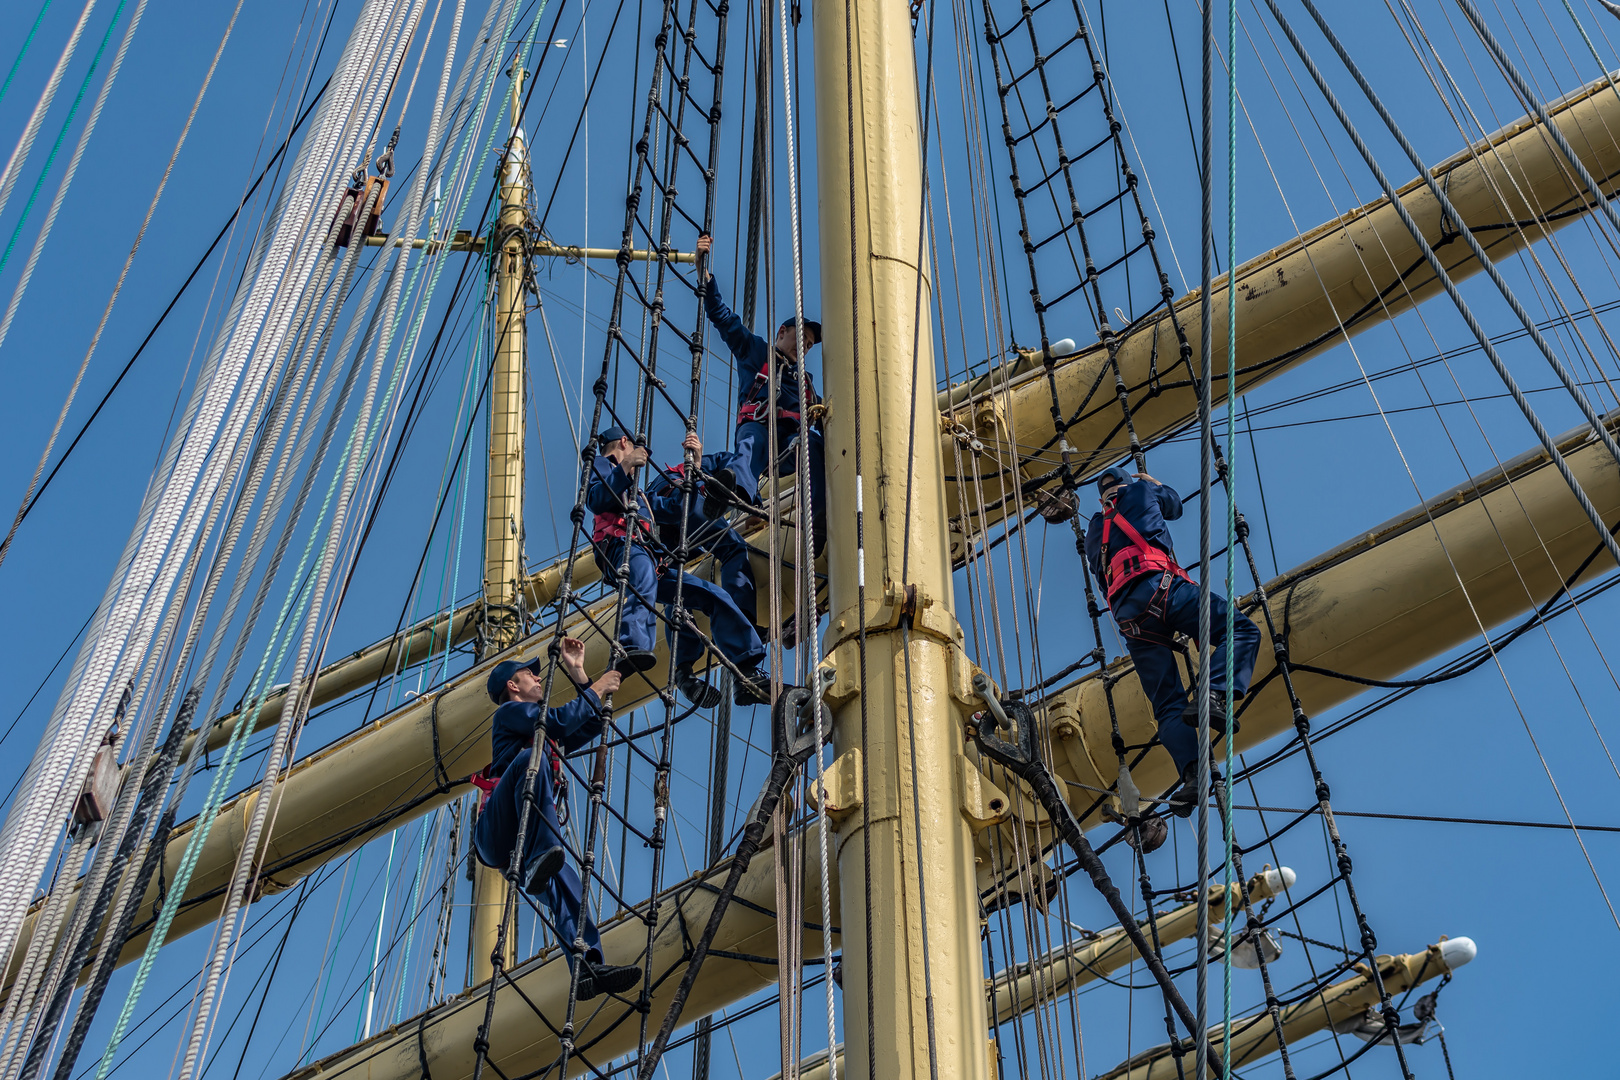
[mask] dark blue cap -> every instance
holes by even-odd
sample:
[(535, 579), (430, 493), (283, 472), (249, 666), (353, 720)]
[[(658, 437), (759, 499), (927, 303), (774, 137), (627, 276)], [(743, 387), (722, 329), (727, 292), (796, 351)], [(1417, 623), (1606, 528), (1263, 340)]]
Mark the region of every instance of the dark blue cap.
[(1115, 465), (1104, 470), (1097, 479), (1097, 486), (1100, 494), (1107, 488), (1115, 484), (1127, 484), (1131, 482), (1131, 475), (1123, 466)]
[(506, 685), (519, 670), (529, 669), (538, 677), (540, 673), (541, 660), (537, 657), (526, 660), (506, 660), (495, 665), (487, 679), (487, 690), (491, 700), (497, 703), (502, 702), (506, 693)]
[(620, 427), (615, 425), (604, 429), (598, 436), (599, 444), (605, 447), (606, 445), (617, 442), (629, 435)]

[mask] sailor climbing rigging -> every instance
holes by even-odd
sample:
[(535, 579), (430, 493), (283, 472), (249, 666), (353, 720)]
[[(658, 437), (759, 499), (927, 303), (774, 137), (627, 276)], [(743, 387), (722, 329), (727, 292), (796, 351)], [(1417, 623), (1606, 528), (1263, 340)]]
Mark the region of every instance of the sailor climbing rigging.
[[(807, 440), (812, 517), (818, 550), (826, 538), (825, 458), (821, 422), (826, 409), (814, 386), (813, 375), (804, 371), (807, 396), (800, 400), (800, 367), (805, 354), (822, 340), (820, 323), (806, 319), (802, 325), (803, 354), (799, 350), (800, 333), (793, 318), (782, 323), (772, 344), (750, 330), (720, 299), (718, 284), (711, 271), (708, 275), (704, 298), (706, 315), (735, 357), (738, 397), (734, 446), (756, 477), (771, 472), (778, 476), (794, 476), (799, 437)], [(769, 443), (769, 385), (772, 361), (777, 361), (776, 430), (777, 441), (774, 451)], [(704, 235), (697, 240), (697, 254), (704, 259), (712, 249), (712, 237)]]
[[(600, 698), (617, 690), (623, 676), (611, 668), (591, 683), (584, 667), (584, 644), (577, 639), (563, 638), (558, 667), (573, 683), (578, 695), (563, 706), (544, 710), (547, 761), (536, 771), (532, 794), (534, 810), (527, 826), (520, 879), (523, 889), (550, 909), (557, 937), (572, 965), (581, 958), (578, 997), (587, 1000), (603, 993), (623, 994), (640, 982), (640, 967), (605, 964), (598, 929), (583, 905), (583, 889), (577, 872), (566, 864), (566, 851), (557, 811), (561, 755), (582, 749), (601, 734), (605, 722)], [(523, 784), (534, 749), (533, 742), (545, 692), (539, 657), (524, 661), (508, 660), (497, 663), (486, 680), (489, 696), (498, 706), (492, 721), (492, 761), (482, 775), (487, 796), (473, 833), (477, 855), (486, 865), (505, 870), (517, 840)], [(572, 949), (577, 936), (584, 944), (583, 958), (576, 957)]]
[[(616, 586), (620, 569), (627, 568), (626, 597), (620, 620), (619, 640), (627, 655), (618, 668), (627, 674), (654, 666), (655, 603), (673, 606), (679, 584), (681, 603), (688, 611), (707, 614), (715, 648), (739, 670), (733, 701), (742, 706), (768, 703), (768, 677), (758, 670), (766, 651), (754, 622), (754, 611), (741, 609), (729, 589), (697, 577), (676, 566), (652, 532), (651, 522), (679, 525), (680, 490), (671, 484), (655, 491), (663, 516), (644, 492), (634, 515), (636, 536), (629, 546), (629, 494), (635, 485), (635, 471), (648, 461), (648, 452), (619, 427), (603, 430), (585, 503), (595, 515), (592, 538), (595, 557), (605, 579)], [(687, 626), (675, 624), (688, 617), (669, 610), (670, 629), (675, 639), (673, 658), (677, 689), (697, 706), (710, 707), (718, 702), (714, 688), (692, 670), (704, 652), (704, 639)], [(689, 431), (682, 445), (696, 459), (702, 459), (701, 441)]]
[[(757, 624), (758, 600), (750, 548), (724, 515), (733, 502), (754, 503), (757, 499), (757, 485), (734, 451), (702, 455), (697, 493), (686, 512), (686, 542), (689, 550), (714, 555), (719, 585), (762, 642), (767, 633)], [(679, 546), (685, 497), (681, 485), (687, 466), (681, 462), (656, 475), (647, 486), (647, 494), (660, 541), (671, 551)], [(677, 686), (687, 699), (705, 709), (719, 704), (721, 692), (687, 667), (677, 667)], [(701, 454), (701, 443), (691, 436), (695, 453)]]
[[(1199, 588), (1176, 561), (1167, 522), (1182, 516), (1182, 501), (1175, 491), (1145, 473), (1128, 474), (1122, 466), (1112, 466), (1099, 477), (1098, 490), (1103, 509), (1090, 519), (1085, 542), (1087, 561), (1094, 578), (1102, 584), (1112, 614), (1127, 645), (1143, 690), (1153, 707), (1160, 741), (1176, 765), (1181, 784), (1170, 797), (1170, 809), (1180, 817), (1190, 816), (1198, 798), (1196, 779), (1198, 702), (1189, 700), (1177, 669), (1174, 639), (1177, 633), (1196, 638), (1199, 618)], [(1217, 740), (1228, 731), (1224, 700), (1226, 685), (1226, 599), (1210, 592), (1210, 725)], [(1233, 699), (1247, 692), (1261, 636), (1257, 626), (1239, 611), (1234, 617)]]

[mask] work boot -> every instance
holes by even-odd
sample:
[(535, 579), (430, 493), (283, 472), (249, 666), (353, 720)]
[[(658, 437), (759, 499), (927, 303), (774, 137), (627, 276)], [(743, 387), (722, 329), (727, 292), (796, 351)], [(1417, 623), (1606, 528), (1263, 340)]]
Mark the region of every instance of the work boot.
[(536, 853), (523, 866), (523, 879), (525, 892), (533, 896), (539, 896), (564, 865), (565, 853), (563, 846), (553, 846)]
[(734, 681), (734, 705), (741, 707), (770, 704), (770, 674), (756, 668), (744, 673)]
[(686, 666), (676, 670), (676, 686), (680, 693), (691, 703), (698, 708), (707, 709), (717, 706), (722, 699), (721, 691), (703, 678), (695, 674), (690, 667)]
[(1167, 797), (1168, 809), (1176, 816), (1183, 819), (1190, 818), (1196, 809), (1198, 800), (1197, 767), (1195, 762), (1183, 770), (1180, 785)]
[(727, 467), (718, 470), (705, 481), (703, 500), (701, 506), (702, 515), (707, 519), (714, 520), (724, 516), (735, 497), (736, 480), (734, 472)]
[[(1228, 734), (1240, 731), (1240, 723), (1234, 719), (1229, 723), (1225, 710), (1224, 693), (1212, 691), (1210, 695), (1209, 719), (1212, 738), (1218, 738)], [(1197, 700), (1192, 700), (1185, 705), (1182, 714), (1182, 721), (1191, 727), (1197, 728), (1199, 721), (1199, 712)], [(1240, 698), (1234, 697), (1234, 705)]]
[(627, 650), (623, 656), (616, 661), (614, 667), (623, 677), (628, 678), (637, 673), (649, 670), (657, 665), (657, 655), (651, 650), (632, 648)]
[[(1197, 779), (1197, 763), (1188, 764), (1182, 775), (1181, 784), (1166, 799), (1168, 807), (1177, 817), (1190, 818), (1197, 809), (1199, 794)], [(1224, 795), (1223, 777), (1218, 771), (1211, 769), (1211, 786), (1210, 810), (1213, 815), (1219, 816)]]
[(639, 966), (612, 965), (599, 961), (593, 962), (588, 959), (581, 959), (578, 980), (577, 999), (581, 1001), (593, 999), (605, 993), (623, 995), (641, 983), (643, 972)]

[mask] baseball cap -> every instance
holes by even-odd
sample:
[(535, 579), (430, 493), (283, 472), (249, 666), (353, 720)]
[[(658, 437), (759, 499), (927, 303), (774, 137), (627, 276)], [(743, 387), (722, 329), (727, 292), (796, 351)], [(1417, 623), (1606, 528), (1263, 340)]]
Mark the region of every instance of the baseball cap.
[(536, 657), (526, 660), (506, 660), (496, 664), (488, 677), (486, 687), (492, 701), (500, 703), (506, 691), (506, 684), (519, 670), (529, 669), (538, 677), (540, 673), (540, 659)]
[(614, 443), (628, 436), (628, 434), (620, 427), (616, 425), (604, 429), (598, 436), (600, 444), (604, 446), (608, 444)]
[(1123, 466), (1115, 465), (1104, 470), (1097, 479), (1097, 486), (1099, 493), (1115, 484), (1128, 484), (1131, 480), (1131, 476)]

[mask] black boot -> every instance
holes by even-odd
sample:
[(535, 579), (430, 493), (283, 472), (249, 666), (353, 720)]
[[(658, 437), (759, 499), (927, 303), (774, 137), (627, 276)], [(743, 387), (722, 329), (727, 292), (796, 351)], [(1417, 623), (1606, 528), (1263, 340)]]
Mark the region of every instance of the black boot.
[(718, 705), (722, 698), (721, 691), (703, 678), (695, 674), (689, 665), (676, 670), (676, 686), (680, 693), (696, 707), (704, 709), (712, 708)]
[(732, 469), (722, 468), (710, 476), (705, 482), (701, 511), (704, 518), (713, 520), (723, 517), (735, 498), (736, 479)]
[[(1178, 817), (1190, 818), (1197, 808), (1199, 796), (1197, 778), (1197, 762), (1187, 765), (1183, 772), (1181, 784), (1166, 798), (1168, 809)], [(1219, 771), (1211, 768), (1210, 812), (1217, 816), (1221, 813), (1222, 801), (1225, 797), (1223, 777)]]
[[(1218, 738), (1227, 734), (1241, 731), (1240, 723), (1234, 719), (1230, 721), (1225, 711), (1224, 693), (1211, 692), (1209, 703), (1209, 719), (1212, 738)], [(1185, 705), (1182, 714), (1182, 720), (1190, 727), (1197, 728), (1199, 721), (1199, 710), (1197, 700), (1192, 700)], [(1234, 697), (1234, 704), (1240, 699)]]
[(641, 983), (643, 972), (639, 966), (619, 965), (609, 965), (599, 960), (594, 962), (587, 958), (580, 961), (581, 968), (578, 979), (577, 999), (582, 1001), (593, 999), (605, 993), (623, 995)]
[(1197, 766), (1195, 762), (1182, 771), (1181, 784), (1167, 797), (1168, 809), (1176, 816), (1183, 819), (1190, 818), (1196, 809), (1198, 800)]
[(756, 668), (735, 679), (733, 701), (735, 706), (742, 707), (771, 704), (769, 673)]
[(653, 651), (644, 649), (633, 649), (627, 649), (623, 656), (616, 661), (614, 667), (623, 677), (628, 678), (637, 673), (649, 670), (657, 665), (657, 656)]
[(564, 847), (554, 846), (535, 853), (525, 864), (523, 870), (524, 889), (530, 895), (538, 897), (563, 866), (565, 858)]

